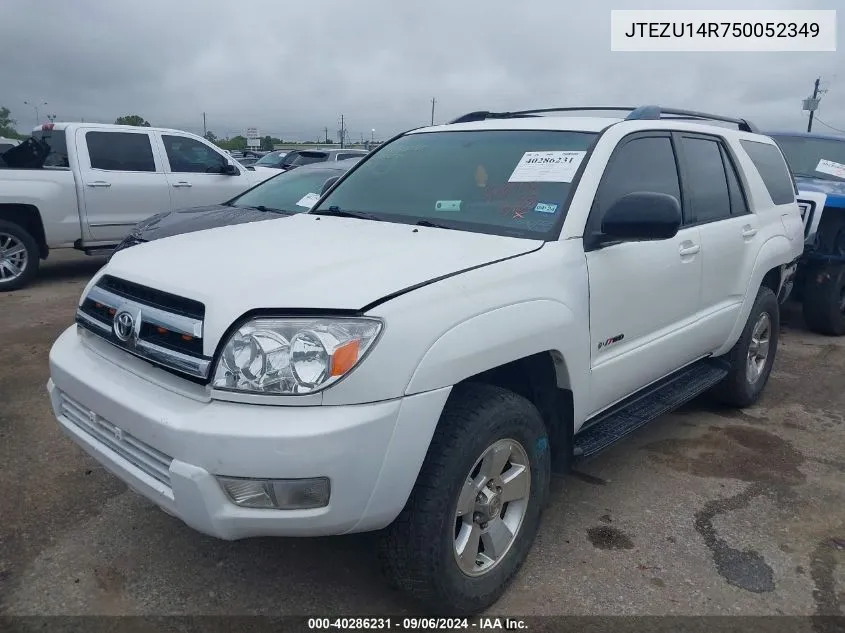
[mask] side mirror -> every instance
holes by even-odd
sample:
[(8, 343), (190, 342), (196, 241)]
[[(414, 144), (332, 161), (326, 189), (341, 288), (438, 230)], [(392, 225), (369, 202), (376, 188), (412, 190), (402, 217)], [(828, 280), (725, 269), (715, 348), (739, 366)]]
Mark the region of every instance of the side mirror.
[(324, 183), (320, 192), (321, 196), (325, 194), (328, 190), (330, 188), (339, 180), (339, 175), (334, 177), (330, 178)]
[(235, 176), (240, 174), (239, 169), (235, 165), (231, 163), (226, 163), (228, 164), (224, 165), (221, 171), (222, 174), (225, 175)]
[(622, 197), (611, 206), (605, 214), (601, 224), (602, 241), (613, 240), (638, 241), (670, 239), (676, 235), (682, 223), (682, 216), (680, 204), (677, 198), (668, 194), (649, 192), (634, 192)]

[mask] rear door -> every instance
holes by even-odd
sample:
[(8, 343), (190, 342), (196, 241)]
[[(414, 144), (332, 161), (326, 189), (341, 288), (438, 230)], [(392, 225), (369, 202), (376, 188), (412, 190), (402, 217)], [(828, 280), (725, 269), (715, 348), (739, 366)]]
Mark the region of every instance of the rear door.
[[(157, 134), (160, 139), (166, 164), (166, 175), (171, 191), (172, 209), (220, 204), (234, 197), (249, 188), (251, 184), (245, 167), (228, 158), (220, 151), (216, 150), (200, 140), (177, 133), (163, 132)], [(222, 173), (229, 162), (236, 165), (237, 173), (233, 175)]]
[(151, 133), (140, 127), (137, 131), (83, 128), (78, 130), (75, 141), (79, 163), (84, 199), (83, 215), (92, 242), (115, 243), (121, 241), (135, 224), (148, 217), (171, 208), (169, 188), (161, 161), (154, 152)]
[(702, 283), (700, 305), (701, 333), (710, 351), (720, 348), (728, 338), (734, 326), (746, 294), (747, 286), (762, 239), (758, 217), (750, 212), (745, 189), (736, 166), (737, 162), (728, 146), (719, 136), (683, 133), (676, 136), (691, 224), (699, 228), (701, 239)]

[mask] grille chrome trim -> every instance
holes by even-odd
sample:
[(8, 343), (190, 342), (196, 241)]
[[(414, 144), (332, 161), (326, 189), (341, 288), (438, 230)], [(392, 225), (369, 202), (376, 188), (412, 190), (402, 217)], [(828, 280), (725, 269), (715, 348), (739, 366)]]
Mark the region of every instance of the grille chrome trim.
[(125, 310), (135, 313), (142, 311), (144, 322), (159, 326), (178, 333), (200, 338), (202, 337), (202, 321), (188, 317), (175, 314), (121, 296), (95, 285), (85, 298), (118, 310)]
[(60, 414), (66, 419), (140, 470), (157, 481), (171, 488), (171, 482), (169, 469), (173, 458), (141, 441), (71, 398), (63, 392), (58, 391)]
[[(213, 359), (202, 355), (203, 319), (168, 311), (165, 305), (151, 305), (142, 298), (136, 299), (100, 286), (98, 281), (90, 290), (78, 307), (76, 313), (76, 323), (118, 348), (163, 368), (193, 380), (208, 381)], [(121, 316), (131, 324), (131, 331), (120, 331), (116, 319)], [(170, 297), (176, 304), (193, 301), (161, 292), (162, 296)], [(154, 333), (160, 327), (162, 334)], [(122, 283), (117, 278), (113, 282)], [(188, 342), (183, 344), (181, 338)], [(137, 286), (146, 291), (150, 290)]]

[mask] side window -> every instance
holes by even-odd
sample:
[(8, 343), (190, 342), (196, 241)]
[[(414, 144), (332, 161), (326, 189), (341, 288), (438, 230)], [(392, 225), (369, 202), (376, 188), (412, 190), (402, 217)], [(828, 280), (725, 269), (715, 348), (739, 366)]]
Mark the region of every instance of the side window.
[(741, 145), (753, 162), (763, 181), (774, 204), (779, 205), (795, 202), (795, 192), (792, 177), (781, 152), (776, 145), (754, 141), (742, 140)]
[(681, 202), (680, 186), (674, 152), (670, 137), (641, 137), (627, 142), (615, 152), (608, 166), (601, 184), (598, 196), (599, 219), (609, 207), (625, 195), (635, 192), (648, 192), (663, 193), (671, 195)]
[(92, 131), (85, 134), (86, 143), (92, 168), (113, 171), (150, 172), (156, 172), (155, 164), (149, 134), (145, 133), (121, 132), (102, 132)]
[(697, 224), (729, 218), (731, 214), (730, 196), (719, 142), (715, 140), (689, 137), (682, 137), (680, 143), (684, 159), (684, 175), (690, 198), (689, 202)]
[(363, 154), (353, 153), (348, 153), (344, 154), (338, 154), (336, 158), (337, 161), (356, 158), (361, 158)]
[(746, 199), (740, 183), (734, 163), (724, 146), (721, 149), (723, 162), (727, 176), (728, 186), (730, 198), (731, 211), (731, 215), (736, 216), (747, 214), (749, 213)]
[(187, 137), (168, 135), (162, 135), (165, 148), (172, 172), (183, 173), (221, 173), (227, 161), (223, 156), (197, 140)]

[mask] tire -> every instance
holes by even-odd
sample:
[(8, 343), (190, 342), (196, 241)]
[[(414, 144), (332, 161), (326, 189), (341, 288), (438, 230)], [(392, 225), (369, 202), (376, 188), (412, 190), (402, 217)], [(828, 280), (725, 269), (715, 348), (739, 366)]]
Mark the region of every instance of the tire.
[[(445, 407), (414, 488), (405, 507), (393, 524), (386, 528), (380, 544), (380, 556), (385, 574), (392, 585), (421, 603), (427, 614), (447, 616), (471, 616), (496, 603), (522, 565), (534, 541), (543, 509), (548, 499), (550, 475), (550, 453), (546, 427), (537, 408), (525, 398), (502, 388), (481, 384), (467, 384), (455, 387)], [(478, 556), (495, 557), (495, 548), (485, 548), (485, 553), (465, 557), (464, 567), (473, 570), (469, 574), (459, 567), (456, 545), (458, 537), (484, 533), (479, 540), (483, 547), (507, 520), (513, 527), (517, 516), (521, 518), (510, 546), (504, 547), (495, 563), (485, 562), (486, 570), (478, 566)], [(522, 475), (530, 484), (528, 493), (522, 488), (523, 499), (504, 504), (497, 519), (496, 484), (505, 484), (520, 467), (518, 461), (526, 461), (531, 476)], [(492, 489), (479, 485), (484, 478), (480, 470), (473, 480), (480, 458), (490, 450), (507, 450), (509, 455), (503, 478), (495, 482)], [(472, 510), (459, 519), (457, 512), (462, 493)], [(483, 498), (490, 503), (482, 515), (477, 501)], [(476, 488), (468, 489), (474, 480)]]
[(808, 274), (803, 299), (803, 312), (806, 325), (811, 331), (828, 336), (840, 336), (845, 335), (845, 265), (821, 266)]
[[(25, 230), (17, 224), (0, 219), (0, 292), (15, 290), (26, 286), (36, 276), (40, 263), (40, 251), (35, 239)], [(17, 274), (15, 270), (21, 271)]]
[[(758, 401), (769, 378), (777, 351), (780, 325), (778, 299), (769, 287), (760, 287), (745, 327), (738, 341), (726, 357), (730, 364), (730, 370), (725, 379), (714, 388), (714, 395), (725, 404), (740, 408), (749, 407)], [(754, 342), (767, 337), (768, 344), (766, 350), (765, 357), (761, 359), (759, 352), (762, 346)], [(750, 354), (755, 347), (758, 352), (755, 358), (755, 370), (751, 370)]]

